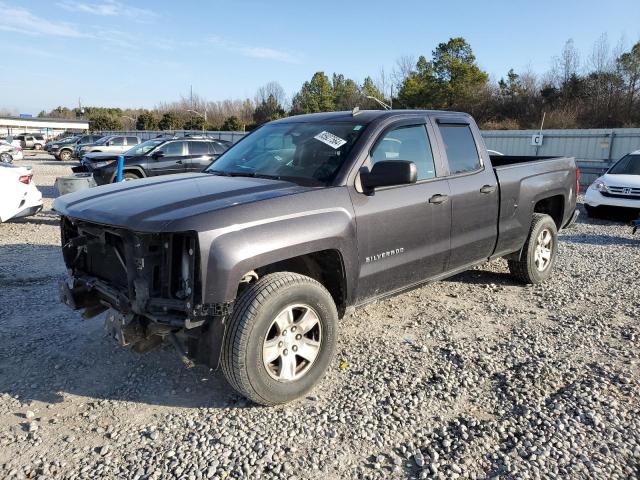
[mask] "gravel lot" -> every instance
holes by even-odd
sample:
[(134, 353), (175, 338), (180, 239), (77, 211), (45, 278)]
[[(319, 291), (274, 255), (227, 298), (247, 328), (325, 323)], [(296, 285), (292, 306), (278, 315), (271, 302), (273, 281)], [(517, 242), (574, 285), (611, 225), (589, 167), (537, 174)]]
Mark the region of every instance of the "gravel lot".
[(279, 408), (255, 407), (231, 392), (220, 373), (201, 367), (186, 370), (170, 348), (140, 356), (119, 347), (104, 334), (100, 318), (87, 321), (57, 302), (56, 280), (64, 274), (56, 216), (50, 211), (55, 177), (70, 172), (69, 167), (43, 154), (18, 163), (34, 165), (35, 180), (46, 198), (45, 210), (33, 218), (0, 225), (0, 478), (280, 478), (293, 479), (382, 478), (640, 478), (640, 324), (640, 235), (633, 237), (628, 226), (618, 222), (582, 220), (575, 228), (563, 232), (555, 275), (550, 282), (533, 288), (517, 284), (507, 275), (506, 262), (496, 261), (461, 275), (370, 306), (342, 321), (338, 351), (327, 376), (309, 397)]

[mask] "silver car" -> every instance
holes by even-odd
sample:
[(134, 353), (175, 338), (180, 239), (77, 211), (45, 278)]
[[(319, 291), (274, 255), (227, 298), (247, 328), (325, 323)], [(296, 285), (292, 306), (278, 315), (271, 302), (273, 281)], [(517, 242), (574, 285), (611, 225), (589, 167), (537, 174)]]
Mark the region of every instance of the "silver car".
[(119, 153), (123, 153), (142, 142), (138, 136), (134, 136), (114, 135), (116, 136), (107, 136), (92, 144), (80, 145), (76, 148), (75, 157), (81, 159), (86, 153), (98, 152)]

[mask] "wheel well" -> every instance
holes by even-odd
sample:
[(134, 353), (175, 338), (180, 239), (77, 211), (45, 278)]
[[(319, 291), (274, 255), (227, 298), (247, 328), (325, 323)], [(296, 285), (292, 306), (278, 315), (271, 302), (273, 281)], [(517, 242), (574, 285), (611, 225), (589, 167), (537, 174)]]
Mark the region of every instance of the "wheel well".
[(329, 292), (332, 296), (337, 308), (340, 319), (344, 315), (346, 307), (346, 279), (344, 266), (341, 254), (336, 250), (325, 250), (287, 259), (255, 269), (255, 273), (260, 277), (270, 273), (285, 271), (298, 273), (314, 279), (323, 285)]
[(564, 213), (564, 198), (561, 194), (555, 196), (549, 197), (538, 201), (534, 207), (534, 213), (540, 213), (547, 214), (552, 217), (559, 231), (562, 226), (562, 222)]
[(130, 169), (125, 169), (123, 170), (123, 174), (127, 173), (131, 173), (136, 175), (137, 177), (142, 178), (145, 176), (142, 173), (142, 172), (137, 169), (133, 169), (129, 168)]

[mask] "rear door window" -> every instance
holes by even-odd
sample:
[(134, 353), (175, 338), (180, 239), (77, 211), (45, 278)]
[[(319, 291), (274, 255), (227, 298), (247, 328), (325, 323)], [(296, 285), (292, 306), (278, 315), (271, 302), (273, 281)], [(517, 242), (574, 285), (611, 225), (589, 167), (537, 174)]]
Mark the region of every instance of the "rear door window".
[(132, 145), (130, 146), (137, 145), (139, 142), (137, 137), (136, 137), (126, 137), (127, 141), (127, 145)]
[(208, 144), (211, 142), (205, 142), (190, 141), (188, 144), (189, 151), (189, 155), (209, 155), (209, 151)]
[(124, 137), (115, 137), (110, 141), (110, 145), (115, 146), (123, 146), (125, 145), (124, 141)]
[(444, 144), (450, 172), (453, 175), (479, 170), (482, 166), (473, 135), (469, 126), (465, 124), (440, 124), (439, 128)]

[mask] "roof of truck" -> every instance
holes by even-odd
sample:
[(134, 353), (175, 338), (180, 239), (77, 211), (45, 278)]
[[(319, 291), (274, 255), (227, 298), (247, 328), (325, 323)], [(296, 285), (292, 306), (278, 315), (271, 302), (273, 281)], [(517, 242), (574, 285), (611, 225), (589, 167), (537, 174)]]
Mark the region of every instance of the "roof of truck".
[(461, 112), (434, 110), (424, 110), (399, 109), (395, 110), (360, 110), (354, 115), (354, 111), (345, 111), (329, 112), (306, 114), (292, 116), (277, 120), (272, 123), (288, 123), (299, 122), (322, 121), (330, 122), (341, 121), (356, 121), (359, 123), (366, 124), (378, 119), (411, 114), (415, 115), (426, 114), (442, 113), (464, 115), (469, 115)]

